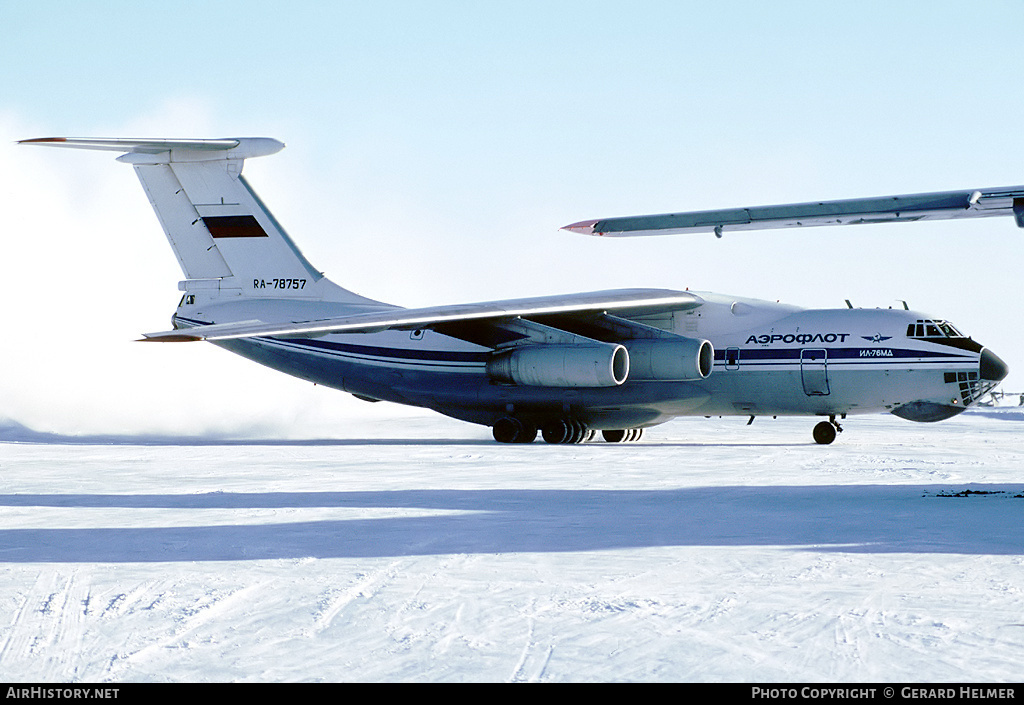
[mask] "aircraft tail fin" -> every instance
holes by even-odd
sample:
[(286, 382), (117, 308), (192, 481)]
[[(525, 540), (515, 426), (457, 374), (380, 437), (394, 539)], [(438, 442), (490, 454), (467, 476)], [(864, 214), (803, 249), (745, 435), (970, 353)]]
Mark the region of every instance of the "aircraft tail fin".
[(238, 138), (203, 140), (45, 138), (21, 141), (21, 144), (124, 152), (117, 160), (133, 165), (187, 279), (178, 287), (185, 291), (204, 291), (219, 297), (232, 296), (314, 299), (359, 302), (369, 301), (330, 282), (310, 264), (241, 174), (245, 159), (273, 154), (284, 148), (284, 143), (268, 138)]

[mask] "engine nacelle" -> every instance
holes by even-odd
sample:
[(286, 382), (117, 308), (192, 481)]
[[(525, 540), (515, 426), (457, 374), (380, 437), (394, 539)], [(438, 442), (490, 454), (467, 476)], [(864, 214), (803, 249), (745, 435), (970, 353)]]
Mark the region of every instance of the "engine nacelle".
[(493, 379), (525, 386), (576, 387), (609, 387), (621, 385), (630, 374), (630, 356), (624, 345), (607, 343), (595, 343), (591, 345), (542, 345), (526, 346), (495, 354), (487, 363), (486, 370)]
[(693, 381), (705, 378), (712, 372), (714, 360), (714, 347), (708, 340), (689, 338), (677, 339), (638, 339), (625, 342), (630, 358), (630, 380)]

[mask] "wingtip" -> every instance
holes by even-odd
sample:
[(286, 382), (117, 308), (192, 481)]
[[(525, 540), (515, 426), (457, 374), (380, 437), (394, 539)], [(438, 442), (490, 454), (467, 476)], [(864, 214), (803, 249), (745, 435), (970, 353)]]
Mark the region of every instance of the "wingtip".
[(599, 221), (600, 220), (585, 220), (562, 227), (561, 229), (579, 234), (590, 235), (598, 235), (602, 234), (595, 229)]
[(167, 333), (161, 334), (143, 334), (142, 338), (136, 340), (136, 342), (158, 342), (195, 342), (202, 341), (203, 337), (196, 335), (190, 335), (186, 333)]
[(35, 144), (58, 143), (63, 143), (67, 141), (67, 138), (59, 137), (45, 137), (43, 138), (35, 138), (20, 140), (15, 143), (20, 144)]

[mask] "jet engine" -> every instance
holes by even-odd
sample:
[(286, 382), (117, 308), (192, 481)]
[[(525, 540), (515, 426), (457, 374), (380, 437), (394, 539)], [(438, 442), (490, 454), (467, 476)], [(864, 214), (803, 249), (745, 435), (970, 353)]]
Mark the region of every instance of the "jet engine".
[(628, 349), (630, 362), (629, 375), (631, 380), (691, 381), (706, 378), (712, 371), (714, 360), (714, 347), (708, 340), (680, 337), (672, 339), (638, 339), (625, 342)]
[(622, 344), (596, 343), (585, 345), (539, 345), (525, 346), (497, 353), (488, 362), (486, 368), (488, 375), (499, 381), (527, 386), (568, 387), (610, 387), (620, 385), (627, 380), (630, 370), (630, 354)]

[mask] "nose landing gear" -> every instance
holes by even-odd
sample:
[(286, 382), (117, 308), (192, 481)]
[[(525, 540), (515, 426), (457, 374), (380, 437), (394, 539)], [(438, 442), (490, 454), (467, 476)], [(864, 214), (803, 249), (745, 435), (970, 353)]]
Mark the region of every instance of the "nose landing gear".
[(835, 440), (837, 433), (841, 433), (843, 429), (837, 421), (835, 415), (829, 415), (829, 421), (823, 421), (816, 424), (813, 430), (813, 437), (816, 443), (824, 445), (830, 444)]

